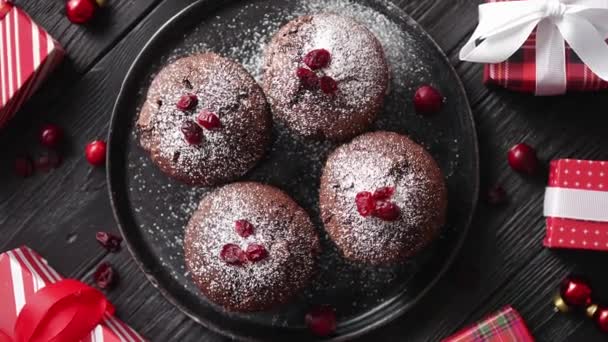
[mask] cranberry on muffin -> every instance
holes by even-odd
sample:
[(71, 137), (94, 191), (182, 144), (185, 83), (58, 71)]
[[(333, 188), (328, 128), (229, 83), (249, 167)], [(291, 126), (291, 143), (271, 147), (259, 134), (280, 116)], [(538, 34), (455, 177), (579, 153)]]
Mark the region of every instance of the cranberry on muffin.
[(237, 63), (212, 53), (204, 53), (181, 58), (163, 68), (153, 80), (137, 121), (140, 144), (149, 153), (152, 160), (163, 172), (172, 177), (189, 184), (199, 186), (211, 186), (235, 180), (254, 167), (263, 156), (270, 142), (272, 120), (265, 97), (260, 87), (245, 69)]
[(245, 312), (260, 311), (285, 303), (308, 284), (315, 272), (316, 266), (316, 258), (320, 250), (318, 236), (308, 215), (300, 206), (281, 190), (268, 185), (250, 182), (241, 182), (224, 186), (210, 193), (203, 199), (186, 227), (184, 246), (186, 264), (195, 283), (209, 300), (231, 311)]
[(361, 24), (350, 18), (330, 13), (301, 16), (286, 24), (273, 37), (265, 53), (263, 87), (275, 118), (297, 134), (305, 137), (338, 141), (351, 138), (365, 131), (375, 119), (383, 105), (389, 78), (388, 66), (382, 46), (373, 33)]
[(371, 265), (394, 264), (402, 262), (415, 255), (436, 238), (445, 222), (447, 203), (447, 191), (443, 174), (435, 161), (425, 149), (403, 135), (389, 132), (374, 132), (362, 135), (339, 147), (329, 156), (322, 173), (320, 189), (320, 208), (323, 222), (326, 230), (345, 258), (351, 261)]

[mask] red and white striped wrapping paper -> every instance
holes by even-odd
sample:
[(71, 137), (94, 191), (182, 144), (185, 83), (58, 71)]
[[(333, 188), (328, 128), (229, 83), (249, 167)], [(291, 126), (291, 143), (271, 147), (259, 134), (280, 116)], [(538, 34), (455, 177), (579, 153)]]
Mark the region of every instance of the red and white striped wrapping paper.
[(63, 58), (64, 50), (47, 32), (40, 27), (23, 11), (4, 0), (0, 0), (0, 128), (4, 126), (14, 115), (21, 106), (36, 90)]
[(544, 241), (545, 247), (598, 250), (608, 251), (608, 162), (570, 159), (560, 159), (551, 162), (550, 167), (549, 185), (546, 189), (544, 211), (546, 218), (546, 235)]
[[(487, 84), (500, 86), (515, 91), (531, 93), (535, 93), (536, 89), (536, 36), (535, 30), (521, 48), (512, 56), (504, 62), (493, 64), (485, 64), (484, 69), (484, 83)], [(567, 91), (595, 91), (608, 89), (608, 82), (603, 81), (584, 64), (573, 50), (566, 43), (566, 85)], [(488, 0), (485, 2), (520, 1), (518, 0)]]
[[(56, 282), (64, 278), (51, 268), (42, 257), (28, 247), (21, 247), (1, 254), (0, 256), (0, 331), (12, 331), (18, 314), (27, 301), (35, 292), (48, 284)], [(126, 324), (107, 314), (105, 320), (95, 328), (83, 342), (145, 342), (146, 340)]]

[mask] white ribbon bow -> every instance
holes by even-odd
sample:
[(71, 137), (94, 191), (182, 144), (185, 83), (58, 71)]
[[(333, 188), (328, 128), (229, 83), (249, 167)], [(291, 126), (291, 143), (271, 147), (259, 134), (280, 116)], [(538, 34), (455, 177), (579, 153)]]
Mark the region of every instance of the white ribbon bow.
[(472, 36), (460, 52), (460, 60), (483, 63), (500, 63), (512, 56), (525, 42), (536, 27), (536, 95), (554, 95), (566, 93), (566, 83), (565, 41), (567, 42), (584, 64), (600, 78), (608, 81), (608, 46), (604, 40), (608, 35), (608, 0), (527, 0), (486, 3), (479, 6), (479, 24)]

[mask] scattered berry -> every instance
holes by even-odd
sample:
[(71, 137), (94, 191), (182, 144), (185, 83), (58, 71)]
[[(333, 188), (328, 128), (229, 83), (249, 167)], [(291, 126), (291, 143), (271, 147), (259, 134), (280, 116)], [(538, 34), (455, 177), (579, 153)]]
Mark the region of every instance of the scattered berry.
[(122, 237), (113, 234), (108, 232), (96, 232), (96, 239), (104, 248), (110, 252), (119, 252), (122, 240)]
[(34, 161), (34, 165), (37, 170), (43, 172), (48, 172), (52, 169), (59, 167), (62, 161), (61, 156), (56, 152), (52, 151), (48, 151), (47, 153), (40, 156)]
[(265, 247), (261, 245), (257, 244), (251, 244), (247, 247), (246, 251), (247, 259), (252, 262), (256, 262), (260, 261), (264, 259), (268, 256), (268, 253)]
[(335, 332), (336, 328), (336, 315), (334, 309), (328, 306), (324, 305), (312, 308), (305, 316), (305, 322), (311, 332), (318, 336), (327, 336)]
[(50, 148), (54, 148), (58, 146), (61, 142), (63, 137), (63, 130), (59, 126), (52, 124), (46, 124), (42, 129), (40, 135), (40, 141), (43, 146)]
[(33, 174), (34, 168), (33, 169), (33, 164), (30, 158), (26, 156), (24, 156), (16, 158), (14, 166), (15, 172), (18, 176), (25, 178), (29, 177)]
[(92, 0), (68, 0), (66, 3), (66, 13), (68, 18), (72, 23), (79, 24), (84, 24), (90, 21), (94, 16), (97, 9), (96, 3)]
[(240, 237), (246, 238), (253, 234), (254, 230), (254, 228), (252, 224), (246, 220), (239, 220), (235, 221), (235, 230)]
[(532, 175), (536, 173), (539, 167), (539, 162), (537, 157), (536, 152), (532, 147), (524, 143), (521, 143), (514, 146), (509, 150), (508, 155), (508, 163), (512, 169), (518, 172), (527, 174)]
[(416, 112), (420, 114), (431, 114), (436, 113), (440, 111), (443, 104), (443, 97), (441, 93), (435, 88), (428, 85), (424, 85), (419, 88), (416, 92), (414, 98), (414, 104)]
[(315, 49), (307, 53), (303, 59), (303, 61), (307, 66), (313, 70), (321, 69), (329, 65), (331, 56), (328, 50), (322, 49)]
[(372, 193), (365, 191), (363, 192), (359, 192), (356, 196), (355, 201), (357, 208), (357, 210), (361, 216), (366, 217), (373, 214), (375, 210), (375, 201), (373, 197)]
[(393, 202), (385, 201), (380, 201), (376, 203), (376, 208), (374, 212), (374, 216), (379, 218), (385, 221), (396, 221), (399, 217), (400, 211), (398, 207)]
[(247, 259), (245, 252), (236, 244), (227, 244), (222, 247), (220, 254), (220, 258), (228, 264), (233, 265), (242, 265)]
[(494, 205), (500, 205), (506, 202), (506, 197), (507, 195), (505, 189), (501, 186), (495, 186), (487, 191), (486, 198), (486, 200), (489, 204)]
[(197, 120), (198, 124), (205, 128), (206, 129), (210, 130), (218, 128), (222, 125), (219, 118), (215, 113), (207, 111), (208, 110), (204, 110), (198, 115)]
[(118, 279), (118, 275), (114, 271), (111, 265), (106, 262), (104, 262), (99, 265), (94, 273), (94, 280), (97, 286), (101, 289), (111, 289), (116, 283)]
[(186, 120), (188, 121), (184, 121), (181, 127), (181, 130), (184, 135), (184, 137), (189, 144), (193, 145), (197, 145), (202, 142), (203, 132), (201, 127), (191, 120)]
[(301, 83), (305, 88), (310, 89), (316, 89), (319, 85), (319, 79), (317, 75), (312, 71), (309, 69), (303, 67), (299, 67), (296, 72), (296, 76), (299, 78)]
[(373, 199), (377, 201), (390, 199), (394, 193), (395, 189), (394, 187), (382, 187), (375, 190), (373, 194)]
[(192, 109), (198, 104), (198, 99), (195, 94), (187, 93), (189, 94), (182, 95), (176, 104), (176, 107), (180, 110), (184, 111)]
[(338, 87), (337, 82), (332, 78), (328, 76), (324, 76), (320, 78), (319, 83), (321, 89), (323, 93), (328, 94), (333, 94), (337, 91)]
[(105, 141), (101, 140), (91, 141), (86, 147), (85, 150), (85, 155), (87, 160), (91, 165), (99, 167), (105, 165), (106, 151), (107, 147)]

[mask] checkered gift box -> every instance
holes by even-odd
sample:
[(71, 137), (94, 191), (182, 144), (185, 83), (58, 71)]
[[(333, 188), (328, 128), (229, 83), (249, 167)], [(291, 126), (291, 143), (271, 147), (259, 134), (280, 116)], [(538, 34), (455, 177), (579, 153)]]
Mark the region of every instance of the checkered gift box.
[(532, 342), (534, 340), (520, 315), (511, 307), (507, 306), (498, 312), (475, 324), (441, 341), (443, 342)]

